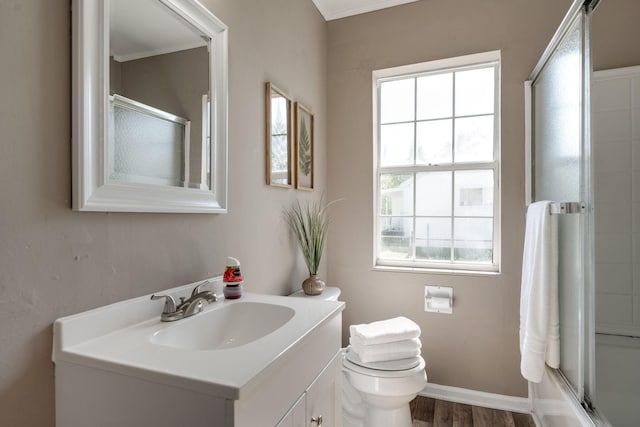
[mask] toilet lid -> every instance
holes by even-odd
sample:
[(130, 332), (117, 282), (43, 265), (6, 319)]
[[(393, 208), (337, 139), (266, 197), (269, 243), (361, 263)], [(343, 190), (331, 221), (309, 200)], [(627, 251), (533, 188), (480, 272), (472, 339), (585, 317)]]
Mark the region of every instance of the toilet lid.
[(419, 365), (422, 359), (420, 356), (413, 358), (376, 362), (362, 362), (356, 353), (347, 348), (345, 354), (347, 361), (364, 368), (383, 371), (405, 371), (413, 368)]

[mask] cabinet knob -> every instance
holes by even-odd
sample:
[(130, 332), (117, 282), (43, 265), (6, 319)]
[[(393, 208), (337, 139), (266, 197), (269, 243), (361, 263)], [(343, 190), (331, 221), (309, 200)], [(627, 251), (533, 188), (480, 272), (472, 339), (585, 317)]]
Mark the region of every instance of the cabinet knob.
[(321, 427), (322, 425), (323, 419), (321, 415), (319, 415), (319, 416), (315, 418), (311, 418), (311, 422), (312, 424), (316, 423), (318, 427)]

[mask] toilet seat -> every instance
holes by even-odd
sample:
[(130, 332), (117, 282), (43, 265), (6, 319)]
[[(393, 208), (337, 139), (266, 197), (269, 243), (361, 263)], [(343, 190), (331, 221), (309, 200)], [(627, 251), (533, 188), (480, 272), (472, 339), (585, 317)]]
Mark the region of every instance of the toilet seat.
[(394, 361), (369, 363), (365, 364), (360, 361), (355, 354), (347, 349), (343, 361), (343, 367), (356, 373), (368, 376), (384, 378), (397, 378), (410, 376), (419, 372), (424, 371), (426, 365), (424, 360), (421, 356), (411, 359), (405, 359)]
[(363, 362), (355, 351), (351, 351), (351, 347), (347, 347), (345, 354), (346, 359), (355, 364), (364, 368), (383, 371), (404, 371), (419, 365), (420, 361), (419, 357), (377, 362)]

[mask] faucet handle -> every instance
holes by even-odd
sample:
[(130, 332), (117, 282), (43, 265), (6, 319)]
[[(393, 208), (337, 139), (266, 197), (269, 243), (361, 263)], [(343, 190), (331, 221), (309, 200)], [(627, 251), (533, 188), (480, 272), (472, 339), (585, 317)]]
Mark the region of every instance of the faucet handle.
[(173, 313), (176, 312), (176, 306), (174, 298), (170, 295), (155, 295), (155, 294), (151, 296), (151, 300), (156, 300), (164, 298), (165, 300), (164, 308), (163, 310), (163, 314)]
[(196, 286), (193, 290), (191, 296), (193, 297), (200, 293), (200, 288), (210, 283), (210, 281), (209, 280), (205, 280)]

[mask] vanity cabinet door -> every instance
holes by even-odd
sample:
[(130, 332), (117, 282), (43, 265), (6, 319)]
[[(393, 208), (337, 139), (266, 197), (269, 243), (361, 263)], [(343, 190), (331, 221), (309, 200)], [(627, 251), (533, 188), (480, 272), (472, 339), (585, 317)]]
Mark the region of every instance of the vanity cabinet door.
[(275, 427), (306, 427), (306, 393), (303, 394), (296, 402), (283, 418)]
[(333, 427), (342, 425), (341, 384), (341, 355), (339, 351), (322, 373), (318, 376), (307, 390), (306, 395), (306, 422), (305, 426), (314, 427), (318, 427), (320, 423), (320, 416), (322, 427)]

